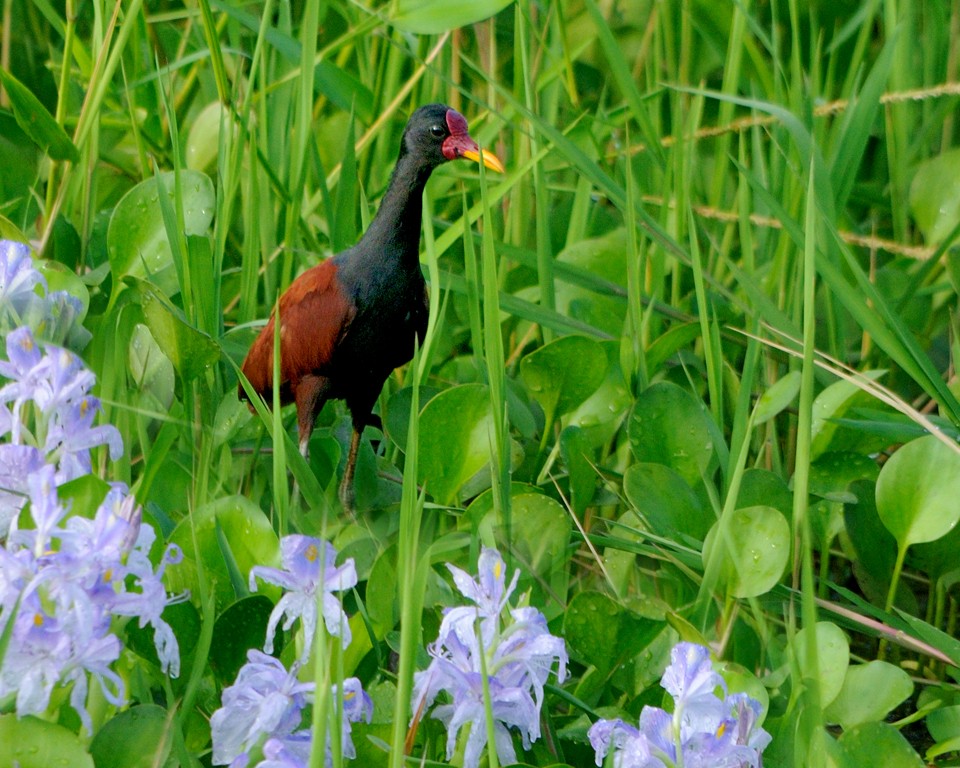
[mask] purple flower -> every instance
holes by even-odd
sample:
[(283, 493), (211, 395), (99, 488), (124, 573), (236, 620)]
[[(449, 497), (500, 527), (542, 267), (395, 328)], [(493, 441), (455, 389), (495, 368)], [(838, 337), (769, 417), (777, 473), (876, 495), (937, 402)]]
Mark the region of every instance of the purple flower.
[(545, 618), (537, 609), (526, 607), (510, 609), (508, 622), (504, 624), (504, 609), (516, 583), (517, 574), (506, 588), (503, 560), (495, 550), (485, 548), (479, 560), (480, 577), (475, 581), (460, 569), (449, 566), (459, 590), (476, 605), (446, 609), (437, 640), (427, 648), (433, 659), (428, 669), (416, 674), (413, 694), (414, 712), (428, 709), (442, 691), (451, 700), (434, 708), (433, 717), (442, 721), (447, 729), (447, 759), (452, 758), (462, 726), (469, 726), (464, 754), (464, 768), (477, 768), (483, 748), (487, 745), (486, 708), (484, 700), (484, 668), (486, 672), (493, 721), (494, 745), (502, 764), (517, 762), (510, 729), (519, 729), (524, 750), (540, 737), (539, 715), (543, 700), (543, 687), (554, 663), (558, 664), (557, 678), (562, 682), (566, 675), (567, 654), (563, 640), (549, 634)]
[(271, 654), (278, 622), (284, 617), (283, 630), (289, 630), (295, 620), (300, 619), (303, 632), (303, 650), (299, 657), (302, 662), (309, 656), (317, 621), (317, 591), (323, 592), (323, 617), (328, 633), (341, 637), (343, 649), (349, 645), (351, 638), (349, 623), (339, 600), (331, 593), (352, 588), (358, 581), (353, 559), (349, 559), (340, 567), (335, 566), (337, 553), (332, 545), (317, 538), (301, 535), (287, 535), (281, 541), (281, 569), (255, 565), (249, 573), (250, 589), (256, 591), (256, 579), (283, 587), (287, 591), (276, 604), (269, 619), (264, 650)]
[(7, 319), (7, 315), (12, 313), (15, 325), (33, 302), (39, 302), (40, 298), (35, 291), (35, 286), (41, 285), (46, 292), (46, 283), (42, 275), (34, 268), (28, 247), (22, 243), (6, 240), (0, 240), (0, 326)]
[(123, 573), (132, 579), (140, 592), (125, 591), (112, 602), (111, 609), (114, 614), (139, 617), (139, 627), (150, 625), (154, 631), (154, 643), (162, 671), (174, 677), (179, 676), (180, 666), (179, 647), (171, 627), (160, 617), (166, 605), (187, 599), (186, 593), (169, 599), (161, 579), (167, 565), (180, 563), (184, 557), (181, 549), (175, 544), (168, 545), (158, 567), (155, 571), (148, 556), (156, 534), (150, 525), (140, 525), (135, 545), (128, 554)]
[(93, 421), (100, 407), (100, 400), (91, 396), (82, 396), (77, 400), (66, 404), (59, 412), (48, 430), (44, 450), (60, 467), (59, 482), (64, 483), (91, 472), (90, 449), (107, 444), (111, 460), (119, 459), (123, 454), (123, 442), (119, 431), (111, 424), (94, 426)]
[(500, 616), (516, 586), (520, 570), (515, 572), (508, 588), (505, 584), (505, 564), (499, 552), (494, 549), (484, 547), (478, 561), (478, 576), (475, 580), (467, 573), (451, 564), (447, 564), (458, 590), (475, 605), (451, 607), (445, 611), (438, 635), (438, 643), (443, 644), (452, 632), (457, 635), (459, 642), (477, 652), (477, 633), (474, 626), (476, 619), (480, 619), (480, 637), (485, 647), (492, 643), (500, 621)]
[[(289, 671), (276, 659), (256, 650), (249, 650), (247, 663), (241, 669), (234, 684), (224, 690), (221, 708), (214, 712), (211, 721), (214, 765), (247, 766), (253, 751), (259, 746), (265, 759), (257, 764), (261, 768), (298, 768), (307, 766), (313, 738), (305, 720), (304, 710), (314, 697), (315, 683), (298, 681), (299, 662)], [(351, 735), (351, 723), (372, 718), (372, 703), (356, 677), (343, 680), (341, 739), (343, 755), (351, 759), (356, 754)], [(329, 733), (326, 748), (326, 765), (332, 765)], [(331, 695), (338, 696), (338, 686), (332, 686)], [(332, 707), (331, 715), (338, 709)]]
[(312, 744), (312, 739), (309, 731), (304, 730), (283, 738), (270, 737), (264, 744), (263, 749), (264, 760), (258, 763), (257, 768), (307, 768)]
[(707, 647), (694, 643), (680, 642), (671, 650), (671, 663), (664, 672), (661, 682), (662, 687), (675, 698), (675, 720), (679, 719), (682, 727), (697, 731), (703, 730), (707, 725), (719, 722), (723, 714), (723, 702), (715, 695), (718, 688), (726, 694), (726, 684), (720, 675), (714, 671)]
[(36, 447), (24, 445), (0, 444), (0, 538), (6, 536), (14, 519), (18, 516), (26, 502), (28, 495), (27, 477), (38, 471), (44, 464), (44, 457)]
[(34, 529), (18, 530), (15, 523), (9, 535), (10, 542), (31, 549), (35, 557), (39, 558), (51, 548), (51, 541), (67, 511), (61, 504), (57, 495), (57, 486), (54, 467), (44, 464), (36, 471), (27, 476), (26, 481), (30, 499), (30, 514), (34, 523)]
[[(70, 516), (58, 499), (54, 468), (46, 463), (26, 478), (34, 527), (20, 530), (15, 524), (0, 552), (0, 632), (12, 622), (10, 643), (0, 665), (0, 698), (15, 693), (17, 715), (42, 714), (49, 706), (53, 689), (58, 685), (71, 687), (69, 700), (89, 733), (93, 725), (85, 706), (91, 679), (100, 686), (105, 701), (118, 706), (125, 702), (125, 684), (112, 667), (121, 654), (121, 643), (110, 627), (113, 616), (139, 616), (141, 626), (152, 623), (161, 665), (175, 676), (179, 669), (179, 651), (171, 629), (158, 615), (169, 601), (161, 581), (164, 563), (155, 570), (146, 555), (155, 535), (150, 525), (141, 525), (139, 510), (122, 485), (114, 485), (92, 519)], [(169, 548), (163, 562), (170, 562), (180, 550)]]
[[(58, 466), (57, 481), (63, 483), (89, 473), (91, 469), (90, 449), (107, 444), (112, 459), (116, 460), (123, 454), (123, 443), (118, 430), (111, 425), (94, 426), (93, 422), (100, 407), (100, 400), (88, 394), (96, 379), (78, 357), (70, 351), (50, 345), (43, 355), (29, 327), (22, 327), (7, 336), (7, 362), (0, 361), (0, 375), (13, 380), (0, 388), (0, 434), (10, 433), (12, 444), (19, 445), (31, 441), (42, 450), (48, 461)], [(35, 423), (31, 432), (24, 421), (24, 405), (33, 402)]]
[(117, 636), (110, 634), (106, 634), (78, 647), (70, 660), (65, 666), (61, 679), (64, 684), (73, 683), (70, 698), (71, 705), (79, 715), (89, 734), (93, 732), (92, 721), (85, 705), (87, 697), (88, 683), (87, 674), (91, 675), (99, 684), (105, 700), (116, 706), (122, 706), (125, 702), (125, 687), (123, 681), (110, 665), (119, 658), (121, 646)]
[[(13, 380), (0, 388), (0, 403), (7, 411), (4, 422), (9, 419), (9, 433), (14, 444), (20, 444), (22, 431), (21, 412), (24, 404), (32, 400), (46, 373), (47, 364), (40, 351), (29, 328), (23, 327), (8, 333), (6, 346), (8, 362), (0, 361), (0, 376)], [(12, 408), (7, 408), (7, 404), (13, 402)]]
[(314, 683), (302, 683), (297, 680), (296, 669), (289, 671), (275, 658), (256, 650), (249, 650), (247, 663), (242, 667), (234, 684), (223, 691), (221, 708), (216, 711), (211, 718), (213, 746), (213, 765), (232, 764), (265, 738), (285, 738), (300, 728), (307, 694), (313, 693)]
[(602, 765), (604, 756), (612, 749), (614, 753), (613, 768), (665, 768), (664, 763), (652, 754), (650, 745), (644, 733), (620, 720), (600, 720), (589, 729), (588, 737), (596, 754), (596, 765)]
[(32, 397), (42, 411), (49, 414), (58, 412), (62, 414), (85, 396), (95, 382), (95, 375), (86, 368), (81, 359), (71, 351), (51, 345), (47, 347), (46, 364), (44, 371), (45, 375), (38, 381), (39, 385)]
[(593, 725), (588, 734), (595, 751), (597, 765), (601, 765), (604, 757), (612, 751), (615, 768), (657, 767), (682, 764), (686, 768), (760, 768), (760, 754), (770, 741), (770, 735), (759, 726), (760, 704), (743, 693), (720, 697), (716, 691), (726, 692), (725, 681), (713, 670), (707, 647), (690, 643), (678, 643), (671, 652), (671, 663), (662, 677), (662, 685), (674, 698), (673, 715), (657, 707), (644, 706), (639, 719), (639, 729), (619, 721), (601, 720)]

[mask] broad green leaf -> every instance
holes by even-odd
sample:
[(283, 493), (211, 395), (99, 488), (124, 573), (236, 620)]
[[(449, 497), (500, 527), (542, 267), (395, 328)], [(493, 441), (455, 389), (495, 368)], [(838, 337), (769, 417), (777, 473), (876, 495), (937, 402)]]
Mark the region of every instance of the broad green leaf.
[(564, 423), (582, 428), (586, 441), (595, 448), (609, 444), (632, 406), (633, 398), (625, 382), (619, 360), (619, 342), (601, 340), (600, 344), (607, 354), (607, 373), (599, 387), (580, 404), (571, 410)]
[(900, 448), (884, 465), (877, 480), (877, 510), (882, 521), (902, 549), (916, 543), (934, 541), (948, 533), (960, 519), (960, 453), (943, 444), (934, 434), (910, 442)]
[(674, 469), (662, 464), (640, 462), (629, 467), (624, 476), (623, 487), (628, 500), (650, 527), (651, 532), (661, 536), (674, 537), (678, 535), (685, 535), (702, 542), (716, 518), (711, 511), (705, 510), (702, 503), (688, 483)]
[[(397, 447), (404, 451), (406, 446), (410, 411), (412, 399), (412, 387), (405, 387), (398, 390), (390, 396), (387, 405), (386, 417), (383, 421), (384, 431)], [(425, 408), (426, 404), (442, 391), (438, 388), (426, 386), (420, 386), (419, 399), (421, 411)]]
[(595, 666), (602, 675), (608, 674), (649, 646), (664, 627), (664, 623), (642, 617), (627, 610), (605, 594), (587, 591), (576, 594), (568, 605), (564, 620), (563, 634), (571, 654), (585, 663)]
[[(853, 383), (841, 379), (827, 387), (815, 398), (812, 411), (811, 432), (811, 459), (814, 459), (831, 448), (831, 442), (840, 427), (836, 420), (843, 418), (850, 409), (862, 402), (870, 402), (871, 398)], [(867, 371), (862, 375), (877, 381), (886, 371)]]
[(639, 461), (664, 464), (676, 470), (687, 483), (694, 487), (700, 485), (703, 479), (710, 476), (716, 460), (712, 433), (703, 406), (686, 391), (669, 382), (657, 382), (640, 394), (628, 421), (628, 435), (634, 454)]
[[(169, 297), (178, 291), (178, 281), (163, 219), (158, 192), (158, 184), (169, 198), (170, 204), (174, 205), (175, 172), (167, 172), (147, 179), (130, 190), (117, 204), (111, 217), (107, 232), (107, 250), (115, 285), (125, 276), (151, 280)], [(210, 178), (205, 174), (192, 170), (180, 171), (180, 182), (183, 198), (184, 235), (208, 235), (216, 205), (216, 194)]]
[(799, 391), (801, 375), (799, 369), (790, 372), (767, 389), (758, 400), (754, 412), (754, 425), (759, 425), (775, 417), (793, 402)]
[[(769, 592), (779, 581), (789, 560), (791, 539), (789, 523), (782, 513), (770, 506), (759, 505), (735, 510), (726, 521), (718, 521), (710, 530), (704, 542), (704, 558), (705, 562), (712, 556), (714, 546), (723, 546), (723, 571), (730, 593), (738, 598), (755, 597)], [(723, 535), (720, 530), (721, 525), (727, 526), (727, 534)]]
[(844, 528), (844, 504), (857, 504), (859, 500), (849, 487), (861, 480), (874, 481), (879, 471), (876, 462), (869, 457), (856, 453), (831, 451), (820, 455), (810, 466), (808, 491), (812, 495), (819, 497), (810, 507), (810, 517), (812, 530), (823, 551)]
[(666, 331), (651, 343), (646, 353), (648, 371), (651, 375), (659, 371), (667, 360), (676, 355), (678, 351), (687, 347), (700, 337), (702, 329), (699, 323), (674, 324)]
[[(225, 106), (217, 99), (209, 103), (199, 112), (193, 120), (187, 137), (185, 151), (186, 166), (193, 171), (204, 172), (213, 166), (219, 151), (221, 123), (224, 118)], [(231, 126), (227, 113), (225, 127)]]
[(94, 762), (77, 735), (62, 726), (30, 716), (19, 718), (13, 713), (0, 715), (0, 765), (21, 768), (93, 768)]
[[(191, 517), (179, 522), (170, 539), (184, 551), (184, 560), (178, 565), (170, 565), (167, 570), (167, 579), (170, 590), (178, 593), (188, 588), (195, 597), (200, 595), (196, 569), (198, 560), (202, 560), (208, 578), (215, 590), (218, 609), (222, 610), (236, 599), (231, 583), (229, 571), (222, 554), (216, 531), (217, 521), (243, 577), (248, 578), (250, 568), (255, 565), (280, 566), (279, 540), (270, 522), (259, 507), (247, 498), (240, 496), (227, 496), (199, 507)], [(258, 581), (257, 591), (273, 599), (279, 598), (279, 588)], [(196, 543), (195, 547), (191, 521), (195, 529)]]
[(146, 325), (138, 323), (134, 328), (131, 338), (128, 359), (129, 368), (133, 379), (139, 389), (153, 397), (158, 408), (169, 409), (174, 399), (175, 375), (172, 363), (159, 346)]
[(382, 551), (374, 562), (368, 578), (365, 603), (367, 611), (376, 631), (384, 633), (394, 628), (399, 618), (399, 607), (397, 599), (397, 551), (395, 545), (391, 545)]
[(522, 566), (518, 591), (522, 592), (532, 588), (531, 603), (538, 606), (551, 619), (562, 611), (563, 606), (556, 603), (552, 596), (565, 595), (569, 584), (571, 551), (568, 547), (572, 525), (570, 515), (556, 500), (538, 493), (521, 493), (511, 498), (512, 518), (509, 541), (503, 525), (496, 530), (497, 540), (501, 548), (511, 545)]
[[(960, 526), (955, 526), (950, 532), (935, 541), (917, 544), (911, 548), (910, 557), (911, 565), (929, 575), (933, 581), (945, 578), (950, 579), (949, 575), (958, 569), (957, 553), (960, 549)], [(884, 531), (885, 535), (889, 538), (890, 534)]]
[(454, 501), (459, 489), (489, 462), (492, 440), (493, 423), (489, 395), (484, 385), (470, 384), (452, 388), (438, 395), (425, 405), (420, 415), (418, 454), (418, 481), (425, 486), (428, 492), (439, 504), (448, 504)]
[(495, 15), (509, 5), (513, 0), (399, 0), (395, 5), (396, 11), (390, 19), (391, 23), (404, 31), (422, 35), (439, 34), (473, 24)]
[(853, 493), (857, 496), (858, 502), (844, 506), (845, 527), (856, 556), (855, 560), (861, 569), (882, 583), (884, 595), (889, 585), (889, 580), (896, 561), (897, 551), (896, 541), (883, 524), (878, 515), (875, 500), (875, 483), (861, 481), (852, 486)]
[[(556, 286), (555, 307), (562, 315), (582, 321), (617, 338), (622, 334), (626, 303), (622, 296), (601, 292), (591, 286), (568, 281), (559, 281)], [(580, 272), (605, 280), (614, 286), (625, 286), (627, 281), (626, 270), (626, 230), (618, 229), (602, 237), (580, 241), (569, 246), (557, 256), (558, 265), (568, 265)]]
[[(222, 684), (229, 684), (234, 680), (239, 670), (246, 662), (248, 650), (253, 649), (261, 650), (265, 644), (267, 622), (275, 604), (267, 597), (260, 594), (254, 594), (236, 601), (217, 617), (214, 627), (209, 659), (211, 667)], [(275, 640), (274, 648), (282, 648), (281, 643)]]
[(835, 700), (842, 688), (845, 676), (848, 670), (850, 653), (848, 640), (842, 630), (833, 623), (822, 621), (816, 624), (812, 632), (810, 627), (806, 627), (797, 632), (791, 644), (793, 654), (803, 676), (807, 676), (808, 643), (814, 642), (816, 646), (817, 669), (821, 707), (825, 707)]
[(742, 477), (736, 507), (740, 508), (758, 505), (765, 505), (773, 507), (788, 517), (792, 514), (793, 495), (784, 479), (776, 473), (766, 470), (752, 468), (745, 471)]
[(91, 744), (90, 750), (97, 768), (152, 768), (164, 765), (171, 750), (173, 725), (171, 712), (156, 704), (142, 704), (120, 713), (107, 722), (97, 733)]
[(520, 367), (521, 376), (532, 397), (539, 402), (544, 411), (548, 428), (556, 417), (566, 414), (586, 400), (603, 382), (607, 372), (608, 362), (603, 346), (596, 340), (582, 336), (564, 336), (530, 353), (521, 360)]
[(851, 485), (860, 480), (875, 481), (880, 473), (876, 462), (868, 457), (859, 454), (847, 452), (828, 452), (821, 455), (811, 464), (809, 486), (810, 493), (828, 500), (845, 503), (855, 503), (859, 500), (849, 489)]
[(845, 731), (871, 721), (882, 721), (888, 713), (904, 701), (912, 694), (914, 686), (908, 673), (896, 666), (881, 660), (874, 660), (867, 663), (849, 667), (845, 676), (842, 687), (838, 695), (825, 711), (827, 722), (839, 723)]
[(15, 225), (6, 217), (0, 215), (0, 239), (10, 240), (25, 244), (29, 244), (29, 238)]
[(81, 159), (78, 150), (64, 130), (32, 92), (8, 71), (0, 67), (0, 79), (5, 89), (18, 124), (27, 136), (54, 160), (64, 160), (76, 163)]
[(876, 768), (881, 765), (885, 768), (924, 768), (924, 762), (898, 730), (890, 724), (881, 722), (870, 722), (856, 727), (840, 736), (839, 743), (846, 759), (845, 768)]
[(942, 706), (929, 713), (925, 719), (926, 726), (931, 736), (939, 742), (960, 738), (960, 704)]
[(202, 375), (220, 360), (220, 348), (216, 341), (187, 322), (180, 309), (174, 306), (160, 291), (157, 287), (145, 281), (137, 280), (128, 277), (127, 281), (137, 290), (146, 323), (152, 336), (185, 381), (190, 381)]
[(593, 497), (598, 477), (598, 473), (594, 466), (594, 451), (583, 429), (578, 426), (568, 426), (561, 432), (560, 439), (561, 455), (567, 467), (571, 506), (578, 515), (582, 514)]
[(940, 244), (956, 225), (960, 217), (960, 149), (952, 149), (921, 163), (918, 167), (910, 187), (909, 202), (914, 219), (923, 233), (926, 242), (933, 245)]

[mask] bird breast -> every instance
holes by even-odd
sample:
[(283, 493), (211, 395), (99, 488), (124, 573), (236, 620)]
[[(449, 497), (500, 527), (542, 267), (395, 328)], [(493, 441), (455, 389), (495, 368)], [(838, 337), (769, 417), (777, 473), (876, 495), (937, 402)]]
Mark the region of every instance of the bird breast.
[(425, 282), (419, 268), (414, 272), (410, 270), (384, 268), (369, 273), (355, 285), (353, 295), (357, 312), (337, 354), (366, 369), (371, 376), (379, 373), (385, 377), (395, 368), (408, 362), (413, 356), (415, 338), (422, 343), (428, 319), (428, 305)]

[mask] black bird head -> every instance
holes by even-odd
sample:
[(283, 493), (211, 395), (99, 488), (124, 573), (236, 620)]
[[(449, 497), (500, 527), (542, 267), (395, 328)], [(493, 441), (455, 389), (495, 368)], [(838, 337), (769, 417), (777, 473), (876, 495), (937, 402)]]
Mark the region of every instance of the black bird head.
[[(401, 156), (408, 153), (426, 159), (432, 168), (447, 161), (462, 158), (481, 163), (481, 157), (478, 145), (469, 134), (466, 120), (459, 112), (442, 104), (432, 104), (421, 107), (414, 112), (407, 124), (402, 141)], [(484, 150), (482, 157), (482, 163), (488, 168), (503, 173), (505, 169), (500, 160), (491, 152)]]

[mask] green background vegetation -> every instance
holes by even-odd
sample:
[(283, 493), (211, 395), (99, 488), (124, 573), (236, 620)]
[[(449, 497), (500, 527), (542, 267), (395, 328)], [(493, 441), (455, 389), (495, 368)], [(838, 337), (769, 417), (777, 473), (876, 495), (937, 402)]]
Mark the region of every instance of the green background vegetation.
[[(960, 739), (957, 621), (960, 408), (954, 372), (960, 195), (957, 111), (960, 10), (942, 0), (771, 1), (366, 2), (4, 0), (0, 127), (0, 235), (31, 241), (52, 283), (84, 297), (92, 340), (82, 354), (97, 374), (107, 419), (125, 435), (126, 456), (100, 468), (131, 484), (149, 519), (187, 552), (184, 564), (168, 571), (170, 590), (191, 589), (192, 601), (167, 609), (187, 657), (180, 680), (163, 680), (149, 659), (127, 659), (134, 709), (117, 715), (105, 706), (97, 720), (121, 754), (191, 765), (209, 760), (209, 716), (250, 646), (259, 645), (273, 597), (246, 593), (249, 567), (276, 561), (278, 536), (295, 531), (326, 536), (356, 562), (362, 585), (347, 601), (356, 640), (349, 650), (317, 658), (317, 675), (359, 675), (378, 705), (374, 725), (355, 728), (359, 765), (401, 764), (377, 745), (404, 741), (411, 675), (451, 596), (442, 561), (473, 570), (480, 543), (497, 544), (572, 653), (574, 677), (547, 698), (549, 734), (525, 758), (530, 764), (592, 765), (585, 732), (597, 714), (635, 719), (644, 703), (660, 704), (659, 675), (677, 638), (711, 642), (729, 679), (768, 705), (767, 766), (956, 765)], [(237, 366), (280, 292), (297, 273), (356, 241), (386, 187), (406, 117), (417, 105), (442, 100), (466, 114), (473, 136), (505, 160), (505, 177), (460, 163), (440, 168), (427, 189), (422, 256), (432, 295), (431, 330), (416, 360), (389, 380), (379, 404), (386, 432), (366, 431), (357, 472), (357, 516), (340, 515), (335, 490), (350, 428), (342, 403), (329, 403), (317, 425), (308, 466), (296, 451), (292, 413), (251, 412), (236, 397)], [(50, 736), (4, 717), (0, 752)], [(414, 754), (442, 760), (443, 734), (425, 720)], [(88, 482), (75, 487), (75, 507), (98, 491)], [(113, 764), (93, 740), (97, 766)]]

